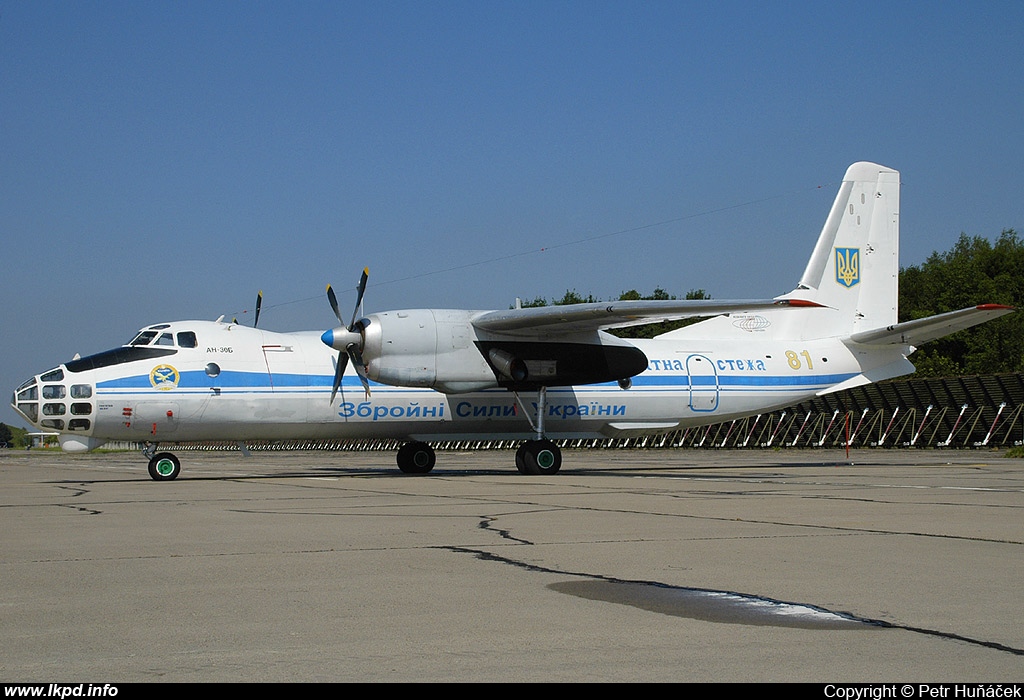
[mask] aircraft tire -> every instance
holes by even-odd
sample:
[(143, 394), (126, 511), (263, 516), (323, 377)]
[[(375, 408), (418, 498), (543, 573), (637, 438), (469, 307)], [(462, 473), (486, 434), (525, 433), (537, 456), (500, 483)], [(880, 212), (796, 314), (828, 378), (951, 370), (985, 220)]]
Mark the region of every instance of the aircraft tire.
[(515, 464), (517, 469), (520, 474), (527, 474), (526, 466), (524, 460), (525, 445), (521, 445), (517, 450), (515, 456)]
[(516, 463), (521, 472), (530, 475), (555, 475), (560, 469), (562, 460), (560, 448), (554, 442), (546, 439), (542, 440), (531, 440), (526, 442), (517, 450)]
[(410, 442), (402, 445), (397, 454), (397, 462), (400, 470), (407, 474), (426, 474), (430, 472), (436, 463), (436, 453), (429, 444), (422, 442)]
[(181, 470), (180, 463), (177, 457), (171, 453), (166, 452), (162, 453), (158, 453), (151, 458), (148, 465), (148, 470), (150, 475), (153, 480), (162, 481), (175, 479), (179, 475)]

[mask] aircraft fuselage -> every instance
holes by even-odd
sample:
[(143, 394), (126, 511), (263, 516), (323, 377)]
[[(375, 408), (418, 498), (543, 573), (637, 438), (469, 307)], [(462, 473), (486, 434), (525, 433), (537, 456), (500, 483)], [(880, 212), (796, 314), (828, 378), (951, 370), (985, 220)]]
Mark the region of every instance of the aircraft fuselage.
[[(17, 389), (12, 405), (40, 430), (60, 430), (64, 449), (91, 449), (106, 441), (167, 441), (386, 438), (428, 441), (498, 435), (525, 439), (536, 432), (530, 422), (538, 399), (533, 392), (514, 393), (499, 386), (457, 394), (371, 382), (369, 397), (350, 366), (333, 403), (330, 399), (336, 357), (315, 332), (276, 333), (228, 323), (193, 321), (157, 325), (152, 344), (127, 346), (64, 364), (29, 381)], [(546, 435), (551, 439), (614, 437), (661, 432), (714, 422), (791, 405), (859, 375), (863, 370), (849, 347), (836, 339), (770, 343), (752, 330), (750, 341), (701, 341), (698, 346), (675, 338), (630, 341), (648, 358), (647, 369), (622, 384), (615, 382), (548, 389), (543, 417)], [(898, 361), (902, 354), (895, 350), (890, 360)], [(168, 344), (155, 344), (162, 335)]]

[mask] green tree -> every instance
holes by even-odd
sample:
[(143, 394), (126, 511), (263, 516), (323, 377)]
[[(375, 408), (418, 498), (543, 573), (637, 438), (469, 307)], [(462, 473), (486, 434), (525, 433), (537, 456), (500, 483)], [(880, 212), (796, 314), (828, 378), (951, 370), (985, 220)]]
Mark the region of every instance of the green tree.
[[(615, 335), (625, 338), (652, 338), (658, 335), (698, 322), (700, 318), (695, 317), (681, 320), (664, 321), (638, 326), (610, 330)], [(620, 300), (673, 300), (678, 298), (674, 295), (669, 295), (664, 289), (657, 287), (651, 295), (644, 296), (635, 290), (624, 292), (620, 295)], [(687, 300), (711, 299), (710, 295), (703, 289), (691, 290), (683, 297)]]
[(13, 436), (11, 429), (5, 423), (0, 423), (0, 447), (12, 446)]
[[(1014, 229), (1005, 229), (994, 244), (983, 237), (962, 234), (952, 249), (944, 253), (933, 252), (923, 264), (901, 269), (899, 281), (900, 321), (915, 319), (985, 303), (996, 303), (1019, 307), (1024, 303), (1024, 244)], [(926, 344), (910, 358), (917, 368), (917, 376), (949, 376), (1024, 371), (1024, 314), (1016, 313)]]
[(547, 300), (542, 297), (536, 297), (531, 301), (524, 301), (520, 300), (522, 308), (526, 308), (543, 307), (548, 305)]
[(28, 430), (21, 428), (0, 424), (1, 428), (0, 429), (0, 442), (3, 441), (3, 427), (9, 435), (6, 439), (7, 444), (11, 447), (17, 448), (27, 446), (30, 442), (28, 435)]
[(592, 294), (588, 294), (587, 297), (583, 297), (575, 290), (566, 290), (566, 291), (562, 298), (553, 302), (556, 305), (566, 305), (586, 303), (591, 303), (599, 301)]
[[(644, 325), (615, 329), (609, 331), (618, 336), (626, 338), (649, 338), (697, 322), (701, 318), (692, 318), (676, 321), (669, 321), (657, 322)], [(673, 300), (679, 298), (658, 286), (650, 295), (644, 295), (634, 289), (621, 293), (618, 300), (623, 301), (656, 300)], [(551, 305), (564, 305), (596, 302), (601, 301), (589, 293), (585, 298), (575, 290), (566, 290), (565, 294), (559, 299), (551, 301)], [(710, 295), (703, 289), (691, 289), (683, 298), (690, 300), (711, 299)], [(520, 301), (522, 308), (543, 307), (549, 305), (549, 301), (542, 297), (536, 297), (531, 301)]]

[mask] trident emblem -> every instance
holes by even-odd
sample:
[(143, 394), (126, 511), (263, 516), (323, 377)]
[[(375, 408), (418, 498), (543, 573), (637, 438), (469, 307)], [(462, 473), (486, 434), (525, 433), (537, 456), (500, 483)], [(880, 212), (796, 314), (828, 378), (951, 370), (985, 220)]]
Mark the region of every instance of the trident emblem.
[(835, 248), (835, 260), (836, 282), (848, 288), (852, 287), (860, 281), (859, 266), (859, 249), (855, 248)]

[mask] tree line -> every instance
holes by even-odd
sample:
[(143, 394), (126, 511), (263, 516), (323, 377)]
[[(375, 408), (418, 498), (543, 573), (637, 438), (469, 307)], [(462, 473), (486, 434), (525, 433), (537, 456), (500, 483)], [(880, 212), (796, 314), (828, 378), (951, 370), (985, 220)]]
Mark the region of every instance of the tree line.
[[(933, 252), (923, 264), (901, 269), (899, 281), (899, 321), (905, 321), (985, 303), (997, 303), (1021, 308), (1024, 304), (1024, 245), (1015, 229), (1004, 229), (994, 244), (984, 237), (961, 234), (953, 248), (943, 253)], [(923, 345), (911, 358), (919, 376), (939, 377), (1024, 371), (1024, 313), (1018, 312)]]

